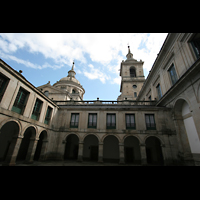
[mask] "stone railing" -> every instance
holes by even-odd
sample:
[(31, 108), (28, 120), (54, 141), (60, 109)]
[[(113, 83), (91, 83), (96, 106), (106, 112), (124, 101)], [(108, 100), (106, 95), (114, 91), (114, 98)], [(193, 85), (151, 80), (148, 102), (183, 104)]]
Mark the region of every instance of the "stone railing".
[(140, 105), (149, 106), (153, 106), (155, 105), (157, 101), (137, 101), (131, 100), (115, 101), (104, 100), (100, 100), (96, 99), (98, 100), (94, 100), (78, 101), (73, 100), (59, 101), (52, 101), (58, 105), (63, 105), (67, 106), (74, 105), (81, 105), (79, 106), (84, 105), (82, 106), (87, 105), (92, 105), (90, 106), (95, 105), (93, 106), (98, 105), (111, 105), (109, 106), (116, 105), (131, 105), (135, 106)]

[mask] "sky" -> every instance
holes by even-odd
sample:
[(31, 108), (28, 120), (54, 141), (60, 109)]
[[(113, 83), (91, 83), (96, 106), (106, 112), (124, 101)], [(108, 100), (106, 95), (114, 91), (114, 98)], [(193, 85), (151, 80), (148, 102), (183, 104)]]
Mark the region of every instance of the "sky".
[(119, 74), (120, 64), (122, 60), (126, 60), (126, 56), (128, 52), (128, 44), (134, 59), (144, 61), (144, 65), (143, 65), (145, 78), (146, 78), (162, 46), (167, 35), (167, 33), (0, 33), (0, 58), (17, 71), (21, 70), (23, 71), (22, 75), (32, 84), (37, 87), (46, 84), (49, 80), (52, 85), (62, 78), (67, 76), (74, 59), (75, 65), (76, 79), (78, 80), (85, 90), (85, 92), (83, 100), (96, 100), (97, 96), (101, 100), (117, 100), (117, 98), (120, 94), (120, 88), (121, 78)]

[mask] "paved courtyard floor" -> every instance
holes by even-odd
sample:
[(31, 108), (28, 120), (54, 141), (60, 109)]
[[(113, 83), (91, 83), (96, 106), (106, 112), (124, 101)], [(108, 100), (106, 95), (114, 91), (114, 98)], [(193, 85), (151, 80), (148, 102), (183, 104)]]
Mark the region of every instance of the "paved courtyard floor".
[[(83, 161), (84, 162), (71, 161), (72, 160), (68, 161), (45, 161), (41, 162), (37, 161), (33, 161), (35, 162), (31, 164), (26, 164), (22, 162), (17, 162), (15, 166), (140, 166), (142, 165), (130, 164), (126, 164), (110, 163), (103, 163)], [(0, 163), (0, 166), (2, 166), (2, 163)]]

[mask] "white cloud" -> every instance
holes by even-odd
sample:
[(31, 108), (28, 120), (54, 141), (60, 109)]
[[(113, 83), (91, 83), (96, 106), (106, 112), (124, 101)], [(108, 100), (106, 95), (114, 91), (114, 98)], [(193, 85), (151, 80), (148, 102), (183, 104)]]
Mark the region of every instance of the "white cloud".
[(89, 72), (84, 70), (83, 74), (88, 78), (92, 80), (97, 79), (98, 79), (103, 83), (105, 83), (107, 79), (108, 80), (111, 78), (105, 74), (98, 69), (95, 69), (93, 65), (91, 64), (87, 65), (89, 66), (90, 70)]
[[(88, 65), (88, 67), (90, 68), (84, 71), (84, 75), (91, 79), (100, 79), (103, 83), (110, 78), (107, 72), (114, 73), (119, 77), (119, 70), (121, 61), (126, 59), (126, 54), (128, 53), (127, 44), (129, 43), (134, 58), (138, 60), (142, 59), (144, 62), (144, 68), (148, 71), (150, 70), (165, 39), (168, 34), (155, 34), (115, 33), (41, 33), (34, 34), (28, 33), (2, 33), (0, 36), (0, 49), (4, 54), (4, 55), (17, 62), (33, 68), (41, 68), (50, 67), (56, 69), (68, 64), (71, 68), (72, 59)], [(47, 58), (52, 58), (56, 64), (52, 66), (47, 63), (39, 66), (35, 63), (20, 59), (12, 56), (19, 48), (25, 48), (32, 53), (42, 53)], [(93, 68), (89, 66), (86, 59), (86, 52), (94, 63), (96, 62), (102, 65), (101, 71), (97, 68), (93, 66)], [(117, 77), (115, 83), (119, 83)], [(145, 46), (140, 46), (142, 44)]]

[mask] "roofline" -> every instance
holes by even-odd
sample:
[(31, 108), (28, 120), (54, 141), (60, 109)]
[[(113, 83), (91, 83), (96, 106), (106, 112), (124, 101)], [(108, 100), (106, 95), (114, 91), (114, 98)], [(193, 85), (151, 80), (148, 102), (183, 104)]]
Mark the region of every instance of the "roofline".
[[(22, 82), (27, 86), (33, 90), (38, 94), (41, 96), (54, 106), (58, 108), (59, 108), (52, 100), (45, 95), (37, 88), (32, 84), (21, 74), (15, 70), (13, 68), (0, 58), (0, 61), (3, 62), (4, 65), (1, 65), (1, 67), (7, 71), (16, 78)], [(6, 66), (6, 67), (4, 66), (5, 64)]]

